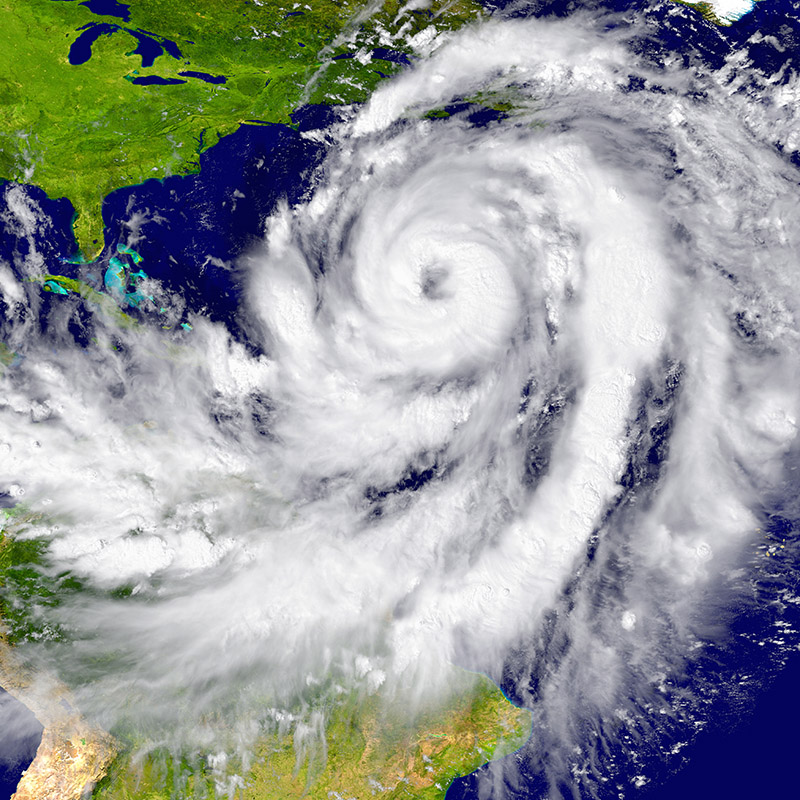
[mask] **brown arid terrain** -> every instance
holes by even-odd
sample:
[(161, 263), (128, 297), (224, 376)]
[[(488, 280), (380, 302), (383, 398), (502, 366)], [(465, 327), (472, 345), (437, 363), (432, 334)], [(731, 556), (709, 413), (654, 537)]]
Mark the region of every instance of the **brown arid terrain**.
[(108, 733), (91, 725), (77, 710), (68, 689), (52, 676), (31, 673), (23, 665), (0, 633), (0, 686), (30, 709), (45, 729), (34, 760), (23, 775), (12, 800), (79, 800), (87, 795), (96, 782), (102, 777), (117, 751), (116, 742)]

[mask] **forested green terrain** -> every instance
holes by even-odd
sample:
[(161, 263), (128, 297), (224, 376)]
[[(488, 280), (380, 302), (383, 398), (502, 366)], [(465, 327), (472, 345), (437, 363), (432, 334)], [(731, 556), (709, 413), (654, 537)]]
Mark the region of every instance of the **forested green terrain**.
[[(138, 0), (128, 5), (127, 20), (117, 16), (97, 16), (81, 3), (50, 0), (0, 0), (0, 179), (37, 184), (52, 198), (67, 197), (76, 209), (75, 234), (84, 257), (91, 258), (102, 248), (102, 199), (116, 188), (198, 170), (198, 155), (244, 122), (291, 123), (290, 112), (307, 103), (345, 104), (365, 100), (378, 82), (399, 70), (398, 55), (413, 52), (415, 42), (462, 25), (480, 14), (480, 5), (470, 0), (436, 0), (416, 10), (395, 0), (370, 5), (357, 1), (313, 0), (301, 3), (260, 0)], [(177, 82), (151, 85), (134, 82), (144, 79)]]

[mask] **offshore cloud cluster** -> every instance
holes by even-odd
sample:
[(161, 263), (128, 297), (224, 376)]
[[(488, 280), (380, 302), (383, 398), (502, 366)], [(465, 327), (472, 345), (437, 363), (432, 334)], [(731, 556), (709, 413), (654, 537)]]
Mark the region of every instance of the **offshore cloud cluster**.
[[(683, 680), (730, 618), (711, 597), (746, 600), (764, 521), (779, 501), (798, 449), (798, 215), (786, 188), (796, 186), (796, 171), (773, 146), (792, 137), (797, 114), (789, 104), (764, 105), (738, 89), (736, 64), (705, 76), (669, 63), (657, 67), (634, 53), (635, 28), (610, 30), (593, 16), (560, 21), (496, 20), (463, 30), (322, 133), (329, 150), (307, 202), (280, 205), (265, 223), (264, 242), (241, 262), (245, 344), (222, 325), (198, 315), (183, 338), (145, 327), (120, 329), (98, 316), (98, 348), (74, 345), (65, 315), (44, 335), (38, 328), (36, 287), (20, 276), (44, 271), (33, 246), (15, 265), (0, 265), (0, 287), (9, 347), (24, 357), (0, 379), (0, 485), (42, 516), (29, 534), (47, 538), (48, 570), (76, 574), (89, 588), (37, 613), (67, 637), (24, 644), (24, 653), (76, 685), (82, 707), (110, 728), (127, 718), (154, 737), (213, 749), (247, 747), (263, 726), (335, 686), (385, 687), (415, 705), (446, 691), (447, 663), (489, 673), (535, 712), (529, 759), (554, 787), (570, 774), (588, 794), (603, 792), (614, 741), (633, 765), (711, 714), (702, 670)], [(437, 110), (474, 98), (511, 110), (487, 125)], [(41, 225), (35, 204), (17, 187), (6, 225)], [(483, 775), (496, 798), (517, 779), (508, 759)]]

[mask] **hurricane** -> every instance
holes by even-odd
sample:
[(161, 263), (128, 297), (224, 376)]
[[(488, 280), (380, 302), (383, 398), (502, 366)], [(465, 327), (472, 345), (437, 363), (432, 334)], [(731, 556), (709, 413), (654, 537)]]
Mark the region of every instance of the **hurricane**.
[[(28, 662), (56, 672), (73, 688), (82, 710), (109, 728), (126, 719), (151, 738), (210, 751), (245, 752), (261, 727), (339, 686), (381, 687), (413, 706), (448, 691), (449, 664), (488, 675), (533, 716), (532, 735), (523, 749), (480, 770), (463, 792), (479, 798), (568, 797), (628, 797), (679, 758), (683, 743), (759, 690), (792, 648), (794, 483), (798, 454), (798, 251), (797, 76), (752, 76), (743, 50), (733, 50), (715, 69), (642, 47), (651, 32), (646, 18), (580, 11), (561, 19), (499, 13), (442, 37), (362, 105), (340, 109), (330, 125), (302, 133), (324, 152), (301, 199), (280, 199), (263, 221), (263, 235), (234, 266), (241, 293), (236, 326), (193, 312), (190, 331), (121, 322), (105, 308), (77, 297), (45, 308), (36, 278), (47, 271), (32, 234), (48, 221), (22, 186), (6, 186), (4, 224), (31, 242), (0, 268), (2, 331), (17, 360), (0, 378), (0, 489), (37, 516), (25, 535), (46, 541), (46, 573), (71, 576), (82, 588), (30, 609), (37, 633), (18, 647)], [(139, 285), (165, 305), (181, 305), (180, 294), (153, 281)], [(760, 646), (737, 629), (743, 619), (765, 620)], [(745, 650), (761, 672), (744, 676), (734, 666)], [(313, 739), (318, 722), (309, 710), (302, 729)], [(126, 225), (129, 247), (138, 246), (135, 218)]]

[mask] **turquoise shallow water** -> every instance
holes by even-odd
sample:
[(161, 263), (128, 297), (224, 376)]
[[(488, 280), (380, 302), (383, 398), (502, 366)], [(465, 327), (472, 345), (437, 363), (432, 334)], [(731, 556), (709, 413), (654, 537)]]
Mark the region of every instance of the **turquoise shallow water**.
[[(669, 699), (679, 707), (682, 694), (695, 700), (701, 709), (671, 730), (647, 729), (649, 709), (627, 685), (632, 715), (626, 724), (592, 717), (592, 708), (576, 706), (575, 747), (590, 747), (600, 731), (604, 742), (592, 754), (597, 761), (564, 770), (557, 788), (564, 797), (618, 797), (622, 784), (626, 797), (682, 798), (790, 795), (792, 776), (781, 766), (791, 758), (792, 739), (783, 735), (796, 715), (797, 658), (780, 668), (798, 625), (791, 609), (784, 614), (788, 628), (784, 644), (771, 635), (781, 601), (790, 595), (800, 559), (792, 548), (797, 532), (796, 480), (763, 490), (763, 508), (753, 504), (759, 522), (783, 555), (771, 558), (774, 569), (753, 568), (749, 602), (711, 586), (698, 613), (709, 625), (704, 631), (707, 657), (684, 665), (672, 677)], [(108, 198), (104, 211), (108, 248), (100, 262), (110, 262), (112, 243), (118, 245), (137, 221), (146, 272), (180, 294), (188, 310), (223, 323), (255, 352), (258, 345), (248, 338), (253, 329), (242, 309), (242, 288), (235, 262), (263, 233), (262, 224), (280, 195), (297, 204), (308, 188), (302, 173), (319, 158), (324, 145), (284, 126), (245, 126), (202, 156), (200, 174), (121, 189)], [(720, 30), (704, 23), (695, 12), (669, 5), (613, 4), (615, 10), (640, 9), (641, 38), (635, 41), (656, 68), (662, 59), (682, 60), (701, 72), (721, 69), (733, 52), (749, 59), (740, 90), (770, 105), (769, 91), (755, 79), (759, 74), (779, 84), (791, 78), (799, 27), (796, 4), (765, 3), (731, 29)], [(596, 602), (584, 604), (587, 618), (612, 601), (628, 577), (609, 560), (603, 563), (593, 542), (575, 580), (540, 637), (507, 675), (509, 693), (536, 710), (559, 683), (553, 680), (563, 662), (568, 664), (580, 642), (557, 622), (568, 618), (582, 586)], [(643, 387), (630, 428), (630, 460), (620, 483), (624, 490), (618, 507), (608, 507), (609, 519), (625, 521), (626, 510), (657, 494), (668, 467), (673, 418), (681, 415), (670, 392)], [(415, 503), (419, 497), (445, 483), (457, 467), (443, 450), (413, 462), (393, 480), (371, 481), (362, 497), (376, 519)], [(455, 783), (448, 798), (504, 797), (519, 800), (540, 796), (549, 755), (545, 729), (540, 727), (530, 745), (514, 757), (513, 782), (496, 789), (474, 777)], [(547, 471), (561, 407), (553, 394), (540, 424), (531, 427), (525, 478), (533, 486)], [(240, 424), (267, 441), (275, 413), (268, 396), (254, 395), (238, 417), (219, 404), (208, 411), (220, 429)], [(56, 223), (36, 246), (53, 272), (69, 274), (67, 235)], [(742, 348), (759, 347), (759, 322), (742, 312), (730, 319)], [(34, 307), (43, 332), (68, 301), (56, 290)], [(77, 307), (66, 329), (77, 345), (86, 346), (93, 321)], [(0, 256), (12, 263), (33, 245), (26, 239), (12, 240), (10, 233), (0, 245)], [(646, 101), (645, 80), (631, 74), (625, 102)], [(531, 4), (536, 14), (565, 16), (574, 9), (565, 3)], [(39, 198), (48, 217), (69, 221), (71, 211)], [(785, 159), (786, 174), (793, 176), (798, 154), (775, 144)], [(75, 275), (91, 283), (94, 267), (73, 264)], [(639, 611), (639, 619), (622, 616), (622, 630), (648, 622)], [(320, 284), (331, 264), (320, 254), (316, 276)], [(583, 770), (596, 781), (578, 785), (571, 777)], [(688, 239), (687, 231), (675, 230), (675, 249)], [(126, 386), (109, 386), (109, 395), (119, 400)], [(737, 693), (746, 677), (756, 675), (756, 682)], [(530, 392), (526, 384), (519, 412), (523, 414)], [(176, 317), (174, 327), (188, 328), (187, 317)], [(641, 790), (632, 788), (640, 775), (648, 780)], [(665, 623), (661, 643), (667, 643), (672, 632)], [(690, 766), (673, 775), (685, 755)], [(692, 744), (698, 721), (706, 727)], [(430, 297), (436, 298), (437, 282), (431, 278)], [(677, 170), (663, 184), (682, 180)], [(681, 755), (670, 761), (666, 755), (676, 747)], [(117, 297), (125, 297), (125, 287), (118, 284)], [(595, 628), (602, 633), (599, 613)]]

